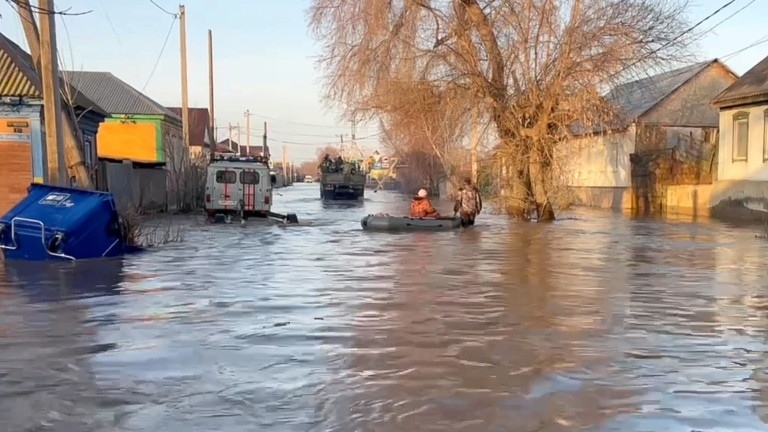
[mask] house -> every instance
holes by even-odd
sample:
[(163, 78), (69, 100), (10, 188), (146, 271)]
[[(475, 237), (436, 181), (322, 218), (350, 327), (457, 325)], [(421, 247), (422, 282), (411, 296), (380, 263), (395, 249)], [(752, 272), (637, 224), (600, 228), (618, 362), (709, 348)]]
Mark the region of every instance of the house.
[(218, 148), (225, 148), (236, 154), (239, 154), (239, 150), (240, 146), (237, 142), (233, 140), (228, 138), (218, 142)]
[(767, 56), (714, 98), (711, 104), (719, 109), (719, 124), (720, 130), (718, 160), (718, 180), (709, 202), (712, 207), (727, 201), (736, 201), (742, 206), (753, 207), (757, 206), (759, 210), (768, 211), (765, 205), (768, 198), (768, 58)]
[[(189, 149), (191, 160), (197, 160), (203, 155), (208, 155), (212, 144), (214, 141), (214, 132), (211, 126), (209, 109), (205, 108), (188, 108), (189, 116)], [(182, 118), (182, 108), (178, 107), (170, 107), (169, 110), (173, 112), (177, 117)]]
[[(41, 84), (30, 55), (19, 46), (4, 35), (0, 34), (0, 155), (0, 173), (0, 215), (7, 211), (27, 194), (27, 188), (31, 182), (46, 182), (47, 172), (44, 129), (42, 122), (43, 101)], [(104, 121), (106, 114), (84, 95), (73, 91), (62, 81), (62, 88), (75, 112), (81, 140), (81, 148), (85, 163), (95, 179), (97, 168), (96, 154), (98, 145), (96, 137), (98, 126)]]
[[(576, 204), (617, 209), (655, 208), (666, 186), (665, 182), (712, 182), (711, 173), (691, 168), (703, 166), (715, 153), (719, 123), (717, 110), (709, 103), (714, 97), (737, 80), (738, 76), (719, 60), (715, 59), (680, 68), (617, 86), (603, 97), (617, 110), (616, 119), (597, 129), (574, 131), (574, 140), (567, 146), (570, 150), (567, 168)], [(678, 173), (672, 179), (657, 175), (659, 170), (669, 173)]]
[(222, 155), (233, 156), (237, 155), (237, 152), (236, 152), (230, 148), (228, 144), (224, 144), (218, 143), (216, 149), (216, 154)]
[(75, 90), (87, 97), (108, 114), (104, 123), (100, 124), (97, 136), (99, 160), (105, 163), (105, 180), (122, 205), (131, 205), (145, 210), (164, 210), (170, 203), (176, 207), (189, 194), (183, 189), (187, 183), (183, 177), (189, 161), (188, 150), (183, 148), (181, 119), (169, 110), (109, 72), (70, 71), (64, 73), (64, 77)]
[(100, 126), (98, 134), (99, 143), (98, 158), (116, 161), (130, 161), (138, 163), (163, 166), (176, 147), (182, 144), (182, 126), (180, 117), (109, 72), (69, 71), (63, 74), (73, 88), (87, 97), (109, 114), (104, 124)]
[(249, 146), (243, 145), (239, 145), (239, 152), (240, 156), (264, 156), (264, 147), (259, 145), (253, 145)]

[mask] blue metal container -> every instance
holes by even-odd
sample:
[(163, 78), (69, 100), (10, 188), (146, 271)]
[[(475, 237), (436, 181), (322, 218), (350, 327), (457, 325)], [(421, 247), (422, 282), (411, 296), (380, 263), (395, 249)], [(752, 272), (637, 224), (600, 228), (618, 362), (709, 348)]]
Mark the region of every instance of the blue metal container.
[(0, 249), (8, 260), (42, 261), (47, 260), (76, 260), (120, 256), (137, 250), (126, 243), (127, 233), (117, 211), (115, 202), (111, 193), (39, 184), (33, 184), (29, 187), (27, 196), (0, 219)]

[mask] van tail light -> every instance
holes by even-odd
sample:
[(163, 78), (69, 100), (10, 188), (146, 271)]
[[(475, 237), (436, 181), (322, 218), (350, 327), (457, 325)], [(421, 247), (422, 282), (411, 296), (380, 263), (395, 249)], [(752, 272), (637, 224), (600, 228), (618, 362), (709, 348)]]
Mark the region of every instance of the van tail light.
[(205, 201), (206, 203), (210, 203), (211, 201), (211, 196), (210, 194), (206, 194), (205, 197)]
[(265, 195), (264, 200), (264, 204), (269, 205), (270, 203), (270, 199), (269, 195)]

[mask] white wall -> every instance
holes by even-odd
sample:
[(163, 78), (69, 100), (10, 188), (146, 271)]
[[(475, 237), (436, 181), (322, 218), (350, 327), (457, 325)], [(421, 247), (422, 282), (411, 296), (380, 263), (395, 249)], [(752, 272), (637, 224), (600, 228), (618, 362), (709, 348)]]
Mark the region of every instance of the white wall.
[[(763, 160), (763, 146), (768, 144), (765, 140), (766, 133), (765, 114), (768, 105), (753, 107), (728, 109), (720, 112), (720, 125), (718, 159), (718, 180), (737, 180), (768, 181), (768, 165)], [(747, 161), (732, 161), (733, 152), (732, 144), (733, 140), (733, 115), (738, 112), (749, 112), (749, 131), (748, 152)]]
[(629, 156), (635, 149), (635, 125), (629, 127), (626, 131), (578, 138), (569, 143), (564, 166), (571, 174), (570, 186), (579, 187), (631, 187), (631, 167)]

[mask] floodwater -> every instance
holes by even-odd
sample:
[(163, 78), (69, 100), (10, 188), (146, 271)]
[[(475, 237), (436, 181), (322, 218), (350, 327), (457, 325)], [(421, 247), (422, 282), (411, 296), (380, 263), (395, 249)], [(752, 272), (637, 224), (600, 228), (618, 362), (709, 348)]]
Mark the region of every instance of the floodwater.
[(386, 192), (370, 193), (361, 207), (323, 206), (318, 199), (317, 184), (281, 189), (275, 209), (296, 212), (305, 225), (284, 227), (262, 223), (207, 226), (191, 218), (173, 222), (184, 229), (185, 241), (122, 260), (59, 266), (0, 265), (0, 431), (228, 431), (290, 432), (295, 431), (768, 431), (768, 292), (768, 240), (755, 239), (755, 230), (713, 224), (632, 220), (608, 213), (582, 213), (550, 225), (522, 224), (483, 214), (474, 229), (459, 232), (394, 234), (361, 232), (359, 218), (372, 212), (404, 213), (408, 207), (403, 198)]

